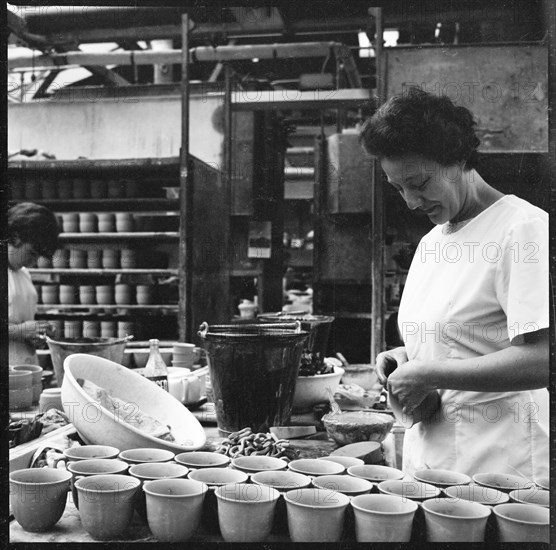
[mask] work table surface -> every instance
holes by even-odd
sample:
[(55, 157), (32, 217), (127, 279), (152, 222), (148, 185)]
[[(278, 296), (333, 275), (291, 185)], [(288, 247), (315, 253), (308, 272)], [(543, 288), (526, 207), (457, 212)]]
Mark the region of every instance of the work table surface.
[[(70, 491), (65, 511), (59, 522), (49, 532), (39, 533), (31, 533), (26, 531), (14, 520), (10, 520), (10, 542), (59, 543), (98, 542), (91, 538), (82, 526), (79, 514), (73, 503), (72, 496)], [(328, 455), (339, 446), (333, 441), (328, 439), (325, 432), (318, 432), (309, 439), (292, 439), (291, 443), (299, 452), (299, 458), (316, 458)], [(196, 411), (192, 411), (203, 425), (208, 439), (204, 450), (215, 450), (219, 443), (223, 438), (217, 429), (211, 404), (207, 404)], [(120, 542), (155, 542), (156, 540), (151, 534), (147, 524), (135, 512), (131, 525), (122, 536), (113, 540)], [(218, 534), (203, 532), (202, 526), (190, 542), (223, 542), (222, 537)], [(270, 536), (267, 542), (290, 542), (288, 533), (277, 533)], [(311, 419), (297, 416), (292, 418), (292, 424), (299, 424)], [(60, 444), (69, 432), (66, 428), (64, 435), (60, 436)], [(56, 437), (47, 440), (51, 443), (56, 443)], [(42, 437), (38, 439), (37, 446), (41, 444)]]

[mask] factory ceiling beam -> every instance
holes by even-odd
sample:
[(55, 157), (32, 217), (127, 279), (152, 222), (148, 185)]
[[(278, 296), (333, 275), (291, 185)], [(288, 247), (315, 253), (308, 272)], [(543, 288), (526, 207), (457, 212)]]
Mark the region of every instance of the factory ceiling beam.
[[(155, 39), (179, 39), (181, 35), (181, 25), (165, 24), (167, 25), (138, 26), (123, 28), (72, 29), (64, 31), (58, 31), (47, 37), (48, 42), (54, 44), (118, 42), (124, 40), (147, 41)], [(257, 36), (282, 36), (285, 30), (283, 18), (274, 17), (252, 22), (247, 21), (224, 23), (202, 23), (195, 25), (191, 31), (191, 40), (203, 40), (219, 34), (237, 38)], [(306, 20), (290, 21), (287, 30), (293, 35), (300, 35), (319, 32), (324, 35), (330, 32), (349, 31), (357, 32), (361, 25), (361, 17), (347, 17), (345, 18), (328, 18), (324, 21), (312, 20)]]
[(23, 45), (43, 51), (48, 48), (48, 42), (45, 36), (29, 33), (24, 19), (7, 9), (7, 24), (9, 31), (15, 35)]
[[(75, 65), (79, 66), (94, 65), (128, 65), (179, 64), (181, 59), (181, 50), (147, 50), (112, 52), (98, 53), (74, 51), (61, 54), (51, 54), (38, 56), (33, 59), (28, 56), (19, 56), (8, 59), (8, 69), (12, 70), (33, 65), (44, 68)], [(189, 50), (190, 62), (200, 62), (237, 61), (255, 58), (264, 59), (289, 59), (326, 56), (336, 46), (341, 45), (336, 42), (307, 42), (305, 43), (238, 45), (211, 47), (197, 47)]]
[[(67, 50), (68, 46), (54, 45), (49, 42), (48, 38), (40, 35), (29, 33), (25, 21), (14, 12), (7, 10), (8, 26), (9, 30), (19, 38), (21, 42), (30, 48), (39, 50), (44, 52), (53, 49), (63, 53)], [(101, 65), (82, 65), (93, 74), (101, 77), (107, 84), (112, 86), (125, 85), (130, 84), (127, 80), (112, 71)], [(55, 70), (50, 73), (41, 84), (33, 98), (39, 98), (44, 97), (47, 89), (62, 70), (59, 68), (60, 63), (54, 63)], [(35, 67), (35, 61), (45, 56), (37, 56), (31, 59), (32, 63), (32, 67)], [(76, 43), (71, 46), (76, 47)]]

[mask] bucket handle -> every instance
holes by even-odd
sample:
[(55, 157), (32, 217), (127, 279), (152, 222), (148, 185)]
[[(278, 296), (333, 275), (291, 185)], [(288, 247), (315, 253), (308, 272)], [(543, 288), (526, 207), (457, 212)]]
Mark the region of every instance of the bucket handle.
[[(291, 323), (271, 323), (259, 325), (265, 329), (267, 328), (293, 329), (294, 329), (296, 333), (302, 333), (301, 325), (301, 321), (297, 320)], [(209, 331), (209, 326), (207, 322), (203, 322), (199, 328), (198, 335), (204, 339)]]

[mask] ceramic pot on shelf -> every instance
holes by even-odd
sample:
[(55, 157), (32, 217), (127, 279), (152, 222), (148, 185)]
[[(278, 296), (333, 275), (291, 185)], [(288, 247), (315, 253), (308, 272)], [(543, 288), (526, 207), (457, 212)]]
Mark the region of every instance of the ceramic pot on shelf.
[(109, 305), (114, 304), (114, 287), (111, 285), (96, 285), (96, 300), (99, 305)]
[(108, 213), (104, 212), (105, 213), (98, 213), (97, 217), (98, 219), (98, 231), (102, 233), (102, 232), (106, 232), (110, 233), (116, 231), (115, 215), (109, 211)]
[(79, 232), (79, 216), (77, 213), (68, 213), (62, 213), (62, 228), (64, 233), (75, 233)]
[(107, 186), (105, 181), (101, 179), (91, 179), (89, 183), (90, 193), (91, 198), (96, 199), (101, 199), (106, 198), (107, 192)]
[(120, 267), (120, 250), (108, 248), (103, 250), (102, 255), (102, 267), (106, 269), (116, 269)]
[(73, 285), (60, 284), (59, 297), (60, 304), (71, 305), (76, 303), (76, 287)]
[(76, 199), (84, 199), (89, 198), (89, 188), (88, 181), (83, 178), (73, 178), (73, 197)]
[(80, 232), (85, 233), (92, 233), (97, 232), (97, 216), (93, 213), (85, 212), (79, 214), (79, 224)]
[(41, 295), (43, 304), (52, 305), (58, 303), (59, 299), (59, 284), (43, 284)]

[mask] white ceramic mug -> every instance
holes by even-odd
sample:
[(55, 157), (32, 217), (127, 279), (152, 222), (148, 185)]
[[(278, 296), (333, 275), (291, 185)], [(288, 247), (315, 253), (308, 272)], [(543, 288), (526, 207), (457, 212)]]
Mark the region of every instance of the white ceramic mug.
[(185, 404), (198, 402), (201, 397), (201, 380), (196, 376), (191, 374), (188, 369), (179, 369), (185, 372), (168, 372), (168, 385), (169, 393), (181, 402)]

